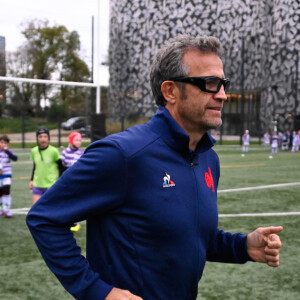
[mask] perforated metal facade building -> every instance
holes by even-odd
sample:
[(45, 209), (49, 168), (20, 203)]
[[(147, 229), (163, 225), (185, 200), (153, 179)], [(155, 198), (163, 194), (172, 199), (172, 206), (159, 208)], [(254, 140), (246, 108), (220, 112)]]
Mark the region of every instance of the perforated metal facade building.
[[(220, 39), (225, 50), (224, 65), (226, 76), (230, 78), (232, 83), (228, 103), (224, 111), (224, 133), (231, 134), (239, 134), (241, 118), (245, 119), (242, 127), (250, 129), (255, 135), (272, 129), (272, 121), (277, 118), (279, 130), (293, 129), (293, 125), (300, 126), (294, 116), (300, 116), (299, 62), (300, 40), (300, 0), (189, 0), (147, 0), (143, 1), (133, 0), (111, 0), (110, 48), (109, 53), (110, 79), (110, 88), (109, 95), (111, 111), (116, 115), (131, 116), (151, 116), (157, 108), (153, 99), (149, 81), (149, 72), (153, 57), (161, 45), (168, 39), (180, 33), (195, 35), (214, 35)], [(242, 100), (244, 91), (244, 106)], [(243, 82), (242, 69), (244, 76)]]

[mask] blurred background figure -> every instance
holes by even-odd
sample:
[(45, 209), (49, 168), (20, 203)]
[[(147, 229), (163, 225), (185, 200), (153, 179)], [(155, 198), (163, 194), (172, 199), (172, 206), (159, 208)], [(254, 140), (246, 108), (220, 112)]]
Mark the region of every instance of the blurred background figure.
[(277, 132), (273, 132), (272, 136), (272, 140), (271, 145), (272, 151), (271, 149), (272, 154), (277, 154), (278, 152), (278, 142), (279, 138)]
[(267, 131), (264, 135), (264, 144), (265, 150), (269, 150), (270, 148), (270, 135)]
[(249, 130), (245, 130), (245, 132), (243, 136), (243, 143), (242, 152), (243, 152), (247, 153), (249, 150), (250, 141), (250, 137)]
[(287, 151), (289, 147), (290, 139), (290, 132), (287, 130), (283, 135), (282, 145), (282, 149), (283, 151)]
[(292, 148), (291, 152), (295, 152), (299, 151), (299, 147), (300, 139), (299, 134), (300, 136), (300, 130), (297, 134), (297, 131), (293, 131), (292, 144)]

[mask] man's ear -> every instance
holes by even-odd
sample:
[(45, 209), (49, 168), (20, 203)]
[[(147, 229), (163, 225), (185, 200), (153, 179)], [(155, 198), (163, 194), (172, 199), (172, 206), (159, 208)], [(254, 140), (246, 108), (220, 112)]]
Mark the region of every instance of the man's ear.
[(177, 86), (174, 81), (164, 81), (161, 86), (161, 90), (164, 97), (167, 102), (171, 104), (174, 104), (178, 98), (179, 94), (179, 90)]

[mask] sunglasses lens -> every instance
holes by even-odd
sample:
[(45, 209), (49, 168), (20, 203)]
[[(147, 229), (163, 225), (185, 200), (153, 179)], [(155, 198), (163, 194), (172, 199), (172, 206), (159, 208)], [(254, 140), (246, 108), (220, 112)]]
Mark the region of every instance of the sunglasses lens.
[(205, 88), (209, 91), (216, 92), (218, 89), (219, 84), (220, 86), (220, 79), (216, 77), (217, 78), (212, 78), (206, 79), (206, 83)]
[(205, 86), (208, 91), (215, 92), (219, 92), (220, 89), (223, 83), (225, 94), (228, 91), (230, 83), (229, 80), (221, 80), (221, 79), (217, 77), (215, 78), (210, 78), (206, 80), (206, 86)]
[(224, 83), (224, 88), (226, 94), (230, 86), (230, 81), (229, 80), (225, 82)]
[(225, 92), (226, 93), (229, 88), (230, 83), (229, 79), (222, 79), (216, 76), (206, 76), (204, 77), (179, 77), (170, 79), (170, 80), (180, 82), (193, 84), (203, 91), (206, 92), (214, 93), (218, 93), (222, 86), (223, 85)]

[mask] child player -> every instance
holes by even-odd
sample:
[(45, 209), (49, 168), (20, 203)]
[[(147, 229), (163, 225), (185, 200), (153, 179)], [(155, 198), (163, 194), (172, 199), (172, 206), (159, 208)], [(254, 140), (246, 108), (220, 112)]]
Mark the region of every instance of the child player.
[(9, 144), (10, 140), (7, 135), (2, 135), (0, 138), (0, 164), (2, 168), (2, 174), (0, 177), (2, 182), (0, 190), (0, 196), (2, 199), (0, 200), (0, 204), (1, 208), (0, 211), (0, 215), (3, 215), (8, 218), (12, 217), (12, 214), (10, 210), (11, 206), (11, 200), (10, 189), (12, 181), (12, 169), (11, 160), (16, 161), (17, 161), (17, 157), (12, 150), (8, 149)]
[(265, 150), (269, 150), (270, 144), (270, 138), (271, 138), (269, 133), (267, 131), (264, 135), (264, 144)]
[(249, 150), (250, 138), (249, 130), (245, 130), (245, 132), (243, 136), (243, 143), (242, 152), (246, 152), (246, 154)]
[(276, 154), (278, 153), (278, 142), (279, 138), (277, 132), (273, 132), (272, 136), (271, 147), (272, 148), (271, 153), (275, 155)]
[(65, 170), (72, 166), (83, 154), (83, 152), (80, 148), (82, 140), (82, 135), (78, 132), (72, 132), (69, 136), (69, 145), (61, 154), (61, 156), (62, 164)]
[[(69, 145), (61, 154), (61, 159), (64, 171), (70, 167), (82, 156), (83, 152), (80, 148), (81, 144), (82, 138), (81, 134), (78, 132), (72, 132), (69, 136)], [(81, 224), (77, 223), (75, 225), (71, 227), (71, 231), (77, 232), (80, 229), (80, 225)]]
[(49, 144), (50, 140), (50, 134), (48, 128), (44, 127), (40, 127), (36, 132), (37, 144), (31, 151), (30, 158), (33, 162), (33, 168), (32, 173), (31, 180), (29, 184), (29, 188), (32, 189), (33, 196), (32, 200), (33, 204), (37, 202), (42, 195), (55, 183), (58, 178), (61, 171), (62, 167), (59, 150), (53, 146)]

